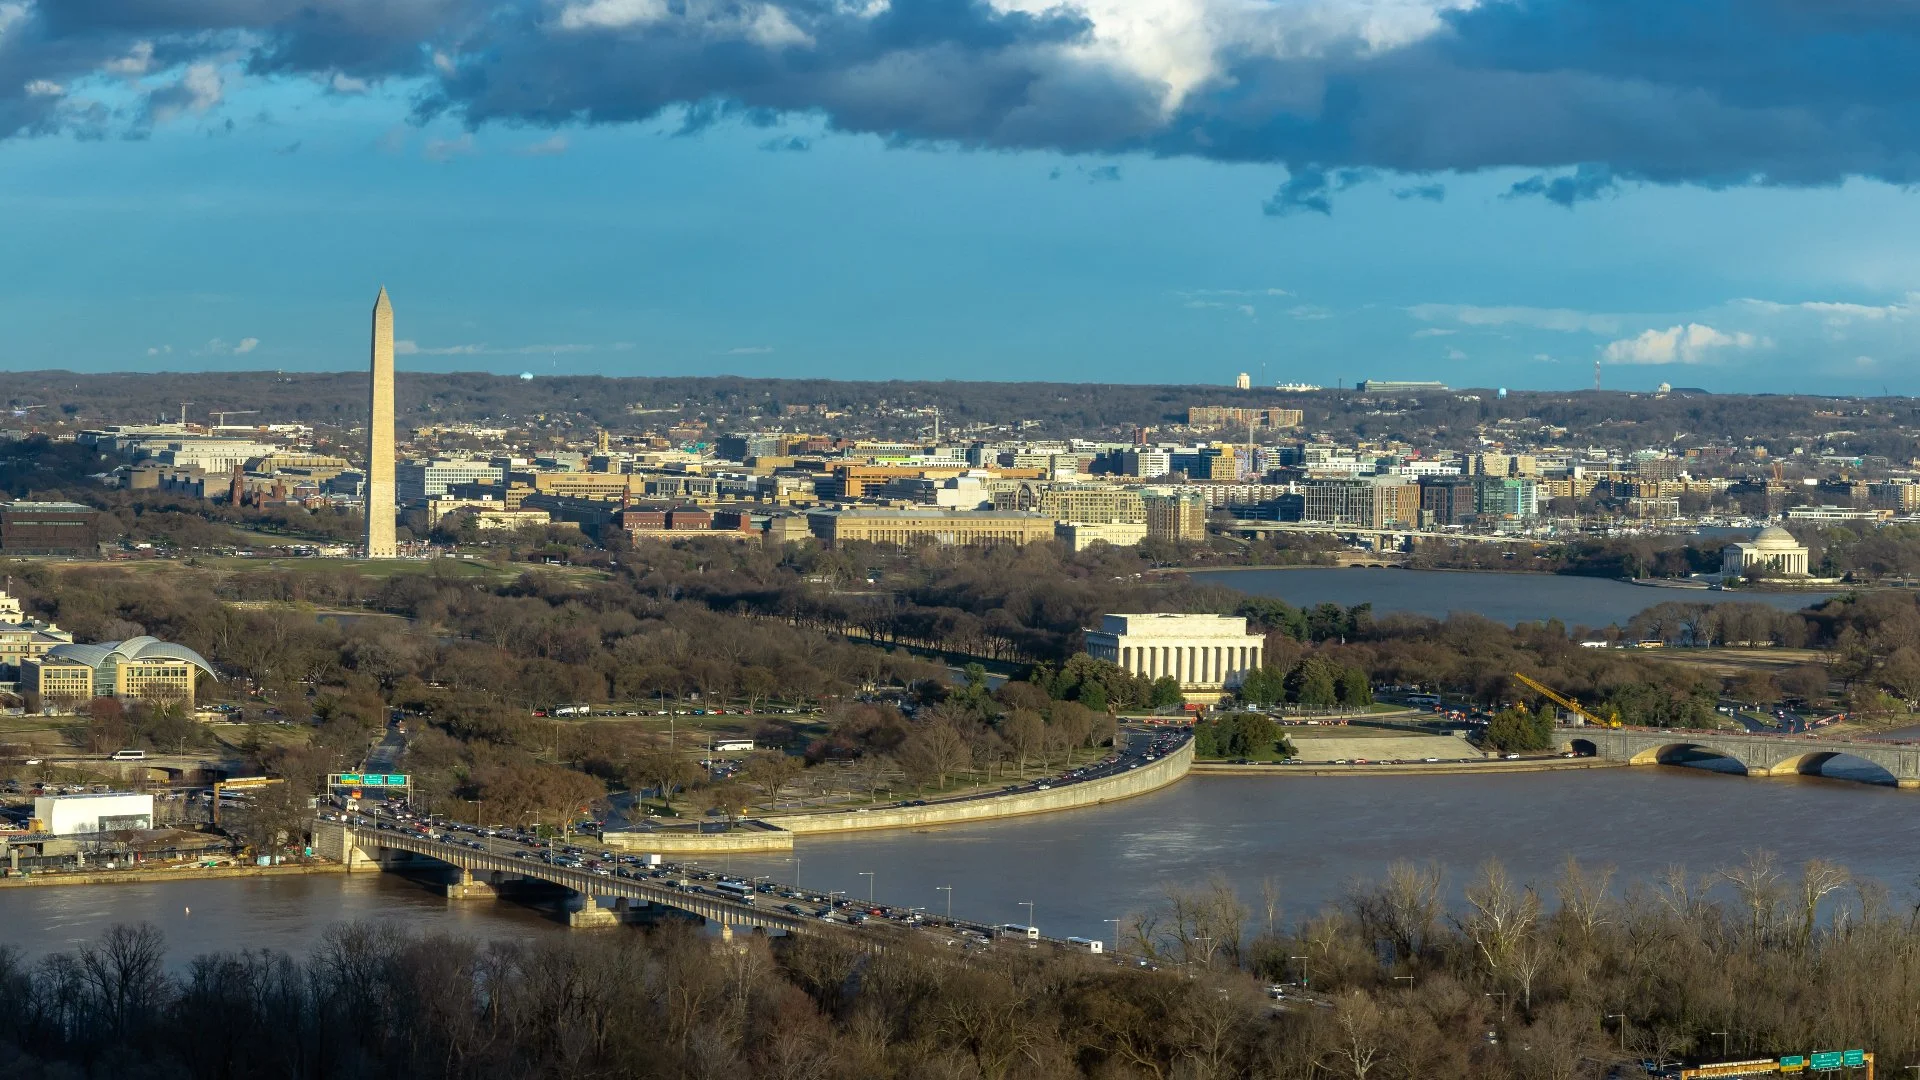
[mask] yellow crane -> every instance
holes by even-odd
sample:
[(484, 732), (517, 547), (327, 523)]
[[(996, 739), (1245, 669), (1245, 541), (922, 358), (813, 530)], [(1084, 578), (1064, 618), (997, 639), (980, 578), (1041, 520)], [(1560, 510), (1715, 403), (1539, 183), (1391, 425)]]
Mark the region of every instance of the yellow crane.
[(1617, 716), (1604, 719), (1582, 706), (1574, 699), (1562, 695), (1529, 676), (1516, 672), (1513, 677), (1527, 687), (1564, 709), (1580, 717), (1589, 725), (1607, 728), (1618, 728), (1622, 726)]
[(211, 816), (212, 824), (217, 826), (220, 821), (220, 809), (222, 792), (231, 790), (236, 791), (256, 789), (284, 783), (282, 778), (256, 777), (244, 777), (214, 782)]

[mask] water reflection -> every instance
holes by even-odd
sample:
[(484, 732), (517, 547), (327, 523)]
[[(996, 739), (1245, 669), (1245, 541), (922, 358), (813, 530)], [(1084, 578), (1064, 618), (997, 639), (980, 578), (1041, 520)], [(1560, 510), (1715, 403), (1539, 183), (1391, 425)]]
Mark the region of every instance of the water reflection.
[[(1699, 872), (1743, 861), (1748, 850), (1772, 849), (1787, 869), (1818, 856), (1901, 889), (1913, 879), (1908, 829), (1920, 794), (1846, 780), (1815, 777), (1746, 778), (1711, 767), (1652, 767), (1492, 776), (1284, 777), (1196, 776), (1152, 796), (1061, 814), (907, 832), (801, 839), (792, 856), (716, 859), (713, 868), (798, 880), (810, 888), (866, 896), (872, 870), (875, 895), (887, 902), (944, 911), (949, 884), (956, 913), (991, 922), (1024, 920), (1031, 900), (1035, 921), (1050, 934), (1112, 937), (1110, 922), (1155, 905), (1169, 884), (1194, 884), (1219, 875), (1254, 904), (1265, 878), (1278, 883), (1287, 920), (1303, 917), (1341, 896), (1348, 882), (1378, 878), (1395, 859), (1436, 860), (1444, 866), (1450, 904), (1481, 861), (1498, 856), (1519, 880), (1549, 884), (1568, 854), (1591, 866), (1615, 865), (1617, 884), (1654, 878), (1675, 862)], [(0, 888), (0, 940), (35, 955), (75, 946), (115, 922), (153, 921), (164, 930), (178, 955), (245, 946), (304, 950), (332, 922), (363, 918), (401, 921), (411, 926), (509, 938), (568, 931), (544, 912), (508, 902), (451, 902), (400, 877), (359, 874), (114, 886)], [(1825, 767), (1830, 774), (1861, 775), (1838, 759)]]

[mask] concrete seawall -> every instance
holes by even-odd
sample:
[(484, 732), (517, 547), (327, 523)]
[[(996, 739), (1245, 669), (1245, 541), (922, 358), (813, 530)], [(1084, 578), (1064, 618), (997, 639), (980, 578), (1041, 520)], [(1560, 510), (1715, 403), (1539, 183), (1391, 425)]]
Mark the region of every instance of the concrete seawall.
[(1577, 770), (1614, 767), (1623, 763), (1588, 758), (1575, 760), (1559, 759), (1426, 764), (1343, 766), (1327, 764), (1281, 766), (1211, 762), (1196, 763), (1191, 771), (1196, 775), (1322, 776), (1391, 777), (1412, 775), (1508, 773)]
[(783, 829), (763, 830), (746, 830), (711, 834), (637, 830), (604, 833), (601, 838), (608, 848), (664, 855), (701, 855), (792, 851), (794, 834)]
[(1156, 791), (1182, 779), (1193, 764), (1193, 746), (1190, 739), (1182, 747), (1156, 762), (1107, 778), (1068, 785), (1048, 791), (994, 797), (909, 808), (768, 817), (761, 820), (767, 824), (797, 834), (912, 828), (1009, 818), (1102, 804)]

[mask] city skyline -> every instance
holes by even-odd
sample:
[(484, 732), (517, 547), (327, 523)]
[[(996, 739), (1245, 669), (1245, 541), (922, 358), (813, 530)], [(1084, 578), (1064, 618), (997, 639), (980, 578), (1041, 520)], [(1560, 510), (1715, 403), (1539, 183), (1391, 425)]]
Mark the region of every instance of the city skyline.
[[(136, 19), (108, 3), (58, 17), (32, 2), (0, 7), (0, 150), (12, 246), (36, 272), (0, 302), (9, 327), (0, 364), (12, 368), (350, 370), (359, 346), (342, 315), (375, 277), (407, 292), (410, 331), (395, 344), (402, 370), (806, 375), (1211, 383), (1436, 378), (1458, 385), (1582, 389), (1600, 361), (1606, 386), (1912, 393), (1908, 319), (1920, 272), (1896, 96), (1906, 15), (1753, 13), (1736, 48), (1684, 13), (1647, 32), (1702, 61), (1680, 67), (1634, 45), (1638, 5), (1321, 2), (1206, 22), (1207, 3), (1148, 5), (1196, 33), (1159, 41), (1107, 4), (1029, 15), (1003, 7), (925, 13), (924, 40), (958, 42), (949, 114), (934, 95), (905, 92), (884, 116), (846, 87), (799, 86), (789, 66), (759, 85), (688, 44), (700, 33), (770, 51), (812, 49), (824, 69), (852, 73), (927, 57), (899, 27), (852, 50), (828, 16), (772, 3), (757, 9), (804, 32), (787, 43), (680, 14), (649, 21), (628, 3), (563, 3), (515, 49), (486, 51), (465, 3), (380, 16), (320, 3), (340, 33), (321, 37), (267, 12), (239, 26), (199, 8)], [(638, 86), (595, 84), (578, 51), (592, 46), (689, 74), (696, 104)], [(998, 114), (983, 79), (1029, 43), (1020, 107)], [(556, 112), (498, 97), (506, 75), (551, 76)], [(1781, 74), (1763, 79), (1720, 58), (1741, 50), (1772, 58)], [(1489, 86), (1503, 80), (1532, 90), (1544, 116), (1532, 116)], [(1266, 101), (1264, 119), (1235, 114), (1235, 88)], [(1149, 87), (1144, 111), (1118, 109), (1131, 88)], [(1847, 80), (1812, 44), (1849, 56)], [(369, 260), (360, 232), (387, 240)], [(1433, 100), (1390, 109), (1417, 89)]]

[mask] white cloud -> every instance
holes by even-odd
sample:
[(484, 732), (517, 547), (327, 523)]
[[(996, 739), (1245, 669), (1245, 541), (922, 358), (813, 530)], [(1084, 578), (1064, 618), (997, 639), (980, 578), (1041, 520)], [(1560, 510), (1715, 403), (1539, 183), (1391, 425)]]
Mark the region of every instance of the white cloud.
[(564, 5), (556, 21), (559, 29), (576, 32), (635, 29), (671, 22), (714, 38), (745, 40), (769, 49), (813, 45), (813, 38), (793, 22), (785, 11), (774, 4), (758, 3), (739, 4), (712, 0), (685, 0), (675, 7), (664, 0), (588, 0)]
[(770, 346), (761, 345), (757, 346), (743, 346), (731, 348), (725, 351), (724, 355), (736, 356), (769, 354), (774, 352), (774, 348)]
[(1608, 344), (1603, 351), (1604, 361), (1614, 364), (1642, 364), (1646, 365), (1691, 364), (1710, 362), (1719, 351), (1730, 349), (1750, 349), (1771, 343), (1748, 332), (1727, 333), (1701, 323), (1688, 323), (1663, 330), (1648, 329), (1636, 337), (1617, 340)]
[(245, 337), (233, 349), (234, 354), (244, 354), (252, 352), (260, 343), (260, 339), (253, 337)]
[(1448, 328), (1429, 327), (1415, 331), (1411, 337), (1417, 339), (1431, 338), (1454, 335), (1460, 332), (1456, 329)]
[(332, 73), (327, 82), (327, 88), (334, 93), (346, 95), (356, 95), (366, 93), (370, 88), (370, 84), (367, 80), (347, 75), (337, 71)]
[(65, 89), (61, 84), (45, 79), (34, 79), (25, 83), (23, 88), (27, 95), (33, 97), (56, 97), (65, 95)]
[(1514, 325), (1553, 331), (1610, 334), (1619, 332), (1623, 318), (1619, 315), (1589, 313), (1571, 309), (1521, 306), (1480, 306), (1429, 303), (1411, 306), (1405, 310), (1413, 318), (1427, 322), (1450, 321), (1469, 326), (1499, 326)]
[(1250, 304), (1214, 300), (1192, 299), (1185, 302), (1184, 307), (1191, 309), (1204, 310), (1208, 309), (1233, 311), (1248, 317), (1256, 316), (1256, 308)]
[(629, 350), (634, 346), (629, 342), (618, 342), (606, 345), (569, 343), (535, 344), (513, 347), (493, 347), (484, 343), (473, 343), (434, 347), (424, 347), (409, 339), (399, 339), (395, 341), (395, 355), (413, 356), (500, 355), (560, 355)]
[(485, 344), (466, 344), (429, 348), (423, 348), (411, 339), (400, 339), (395, 341), (395, 355), (476, 355), (487, 351)]
[(103, 65), (103, 70), (111, 74), (132, 78), (146, 74), (152, 67), (154, 48), (152, 41), (140, 41), (133, 45), (126, 56), (109, 61)]
[(1451, 347), (1446, 350), (1445, 359), (1452, 361), (1463, 361), (1469, 358), (1467, 353), (1455, 347)]
[(424, 159), (438, 163), (445, 163), (456, 157), (470, 155), (477, 152), (476, 141), (471, 133), (465, 133), (454, 139), (428, 139), (422, 151)]
[(146, 351), (147, 356), (157, 356), (171, 354), (174, 348), (170, 345), (149, 346)]
[(1899, 321), (1914, 313), (1920, 305), (1920, 292), (1907, 293), (1903, 301), (1882, 305), (1866, 305), (1857, 303), (1836, 301), (1809, 301), (1793, 303), (1784, 303), (1750, 298), (1737, 301), (1739, 305), (1768, 314), (1778, 315), (1804, 313), (1820, 316), (1830, 326), (1842, 326), (1856, 321), (1873, 322), (1886, 322)]
[(668, 17), (670, 10), (665, 0), (590, 0), (586, 3), (568, 4), (560, 13), (558, 25), (565, 30), (618, 29), (658, 22)]
[(24, 22), (28, 16), (28, 4), (19, 0), (8, 0), (0, 3), (0, 39), (4, 39), (14, 26)]
[(163, 123), (185, 114), (203, 114), (221, 102), (224, 95), (225, 81), (218, 67), (209, 61), (190, 64), (176, 81), (149, 94), (149, 108), (153, 121)]
[(532, 157), (558, 156), (566, 153), (569, 148), (569, 141), (564, 135), (555, 134), (547, 138), (515, 149), (513, 153), (519, 156)]

